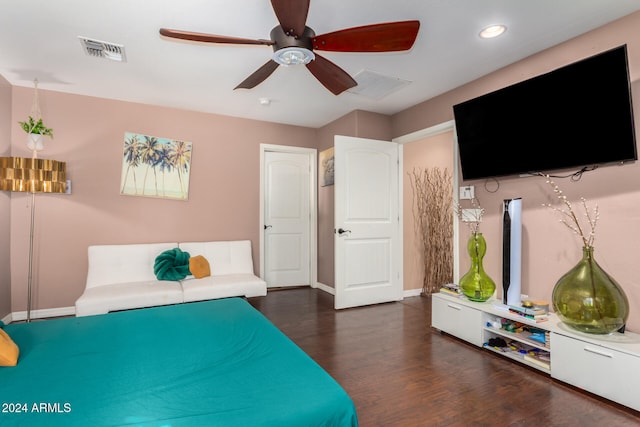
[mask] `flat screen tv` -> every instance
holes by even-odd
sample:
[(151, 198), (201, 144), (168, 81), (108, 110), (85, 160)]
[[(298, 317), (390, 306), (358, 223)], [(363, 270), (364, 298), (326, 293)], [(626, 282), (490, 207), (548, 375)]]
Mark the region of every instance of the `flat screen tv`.
[(637, 155), (626, 45), (624, 45), (482, 96), (458, 104), (453, 107), (463, 180), (545, 173), (556, 170), (576, 168), (576, 172), (592, 166), (633, 161), (637, 160)]

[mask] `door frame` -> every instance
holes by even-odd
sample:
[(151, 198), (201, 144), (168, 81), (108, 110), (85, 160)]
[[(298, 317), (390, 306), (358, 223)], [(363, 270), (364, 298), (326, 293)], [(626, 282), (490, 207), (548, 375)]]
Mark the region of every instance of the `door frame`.
[[(426, 128), (392, 139), (392, 141), (402, 145), (417, 141), (446, 132), (453, 131), (453, 161), (452, 184), (453, 188), (452, 203), (459, 203), (459, 194), (458, 190), (459, 184), (459, 158), (456, 129), (454, 119), (446, 122)], [(453, 225), (453, 282), (458, 284), (460, 275), (459, 268), (460, 259), (459, 254), (459, 222), (454, 212)], [(404, 174), (402, 156), (400, 162), (400, 174)], [(403, 215), (401, 212), (400, 217), (402, 227), (402, 221)], [(404, 187), (399, 195), (403, 195)], [(401, 208), (404, 202), (401, 200)]]
[(265, 181), (264, 177), (265, 169), (265, 152), (273, 152), (299, 154), (306, 154), (309, 158), (309, 171), (310, 175), (309, 180), (310, 189), (309, 211), (310, 215), (309, 222), (309, 271), (310, 287), (317, 287), (317, 149), (260, 143), (260, 180), (259, 204), (259, 274), (261, 278), (265, 278), (265, 241), (264, 237), (265, 197)]

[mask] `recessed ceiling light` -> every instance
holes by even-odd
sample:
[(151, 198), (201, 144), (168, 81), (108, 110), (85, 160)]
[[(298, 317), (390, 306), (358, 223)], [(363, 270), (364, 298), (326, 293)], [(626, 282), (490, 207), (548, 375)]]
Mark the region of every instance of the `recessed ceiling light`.
[(506, 26), (501, 24), (497, 24), (495, 25), (491, 25), (481, 30), (479, 34), (480, 37), (485, 39), (498, 37), (506, 31)]

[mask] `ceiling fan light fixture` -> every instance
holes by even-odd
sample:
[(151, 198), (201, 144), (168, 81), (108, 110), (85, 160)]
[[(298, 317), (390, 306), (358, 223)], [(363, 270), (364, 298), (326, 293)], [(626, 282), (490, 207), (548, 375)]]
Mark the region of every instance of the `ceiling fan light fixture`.
[(274, 52), (273, 59), (276, 62), (281, 65), (287, 66), (294, 65), (307, 64), (315, 59), (314, 53), (310, 50), (305, 48), (299, 47), (287, 47)]

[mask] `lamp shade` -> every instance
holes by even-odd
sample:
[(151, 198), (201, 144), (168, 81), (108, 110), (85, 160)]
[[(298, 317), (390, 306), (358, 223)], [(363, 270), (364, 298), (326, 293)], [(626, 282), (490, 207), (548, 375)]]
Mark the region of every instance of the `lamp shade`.
[(66, 192), (66, 163), (60, 161), (37, 158), (5, 157), (0, 157), (0, 190), (4, 191), (21, 192), (25, 192), (62, 193)]

